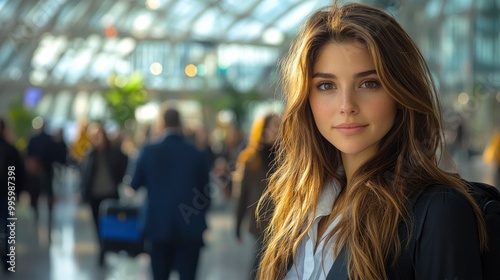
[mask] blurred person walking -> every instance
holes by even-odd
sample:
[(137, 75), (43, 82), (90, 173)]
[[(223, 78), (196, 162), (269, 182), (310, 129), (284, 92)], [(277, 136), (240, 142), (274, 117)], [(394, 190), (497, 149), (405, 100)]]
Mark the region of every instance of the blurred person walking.
[(239, 155), (246, 145), (243, 139), (242, 133), (240, 129), (237, 125), (230, 123), (226, 129), (222, 150), (215, 159), (214, 164), (214, 173), (217, 178), (218, 183), (217, 184), (224, 194), (225, 198), (229, 200), (234, 197), (233, 188), (233, 175), (236, 170), (236, 162)]
[(60, 129), (57, 129), (53, 136), (53, 141), (54, 139), (56, 149), (53, 151), (55, 155), (55, 162), (62, 165), (66, 165), (67, 163), (68, 152), (68, 148), (66, 143), (64, 139), (64, 132), (63, 128), (58, 128)]
[(54, 161), (55, 161), (53, 165), (54, 173), (53, 188), (56, 196), (60, 195), (64, 188), (65, 182), (66, 168), (68, 165), (68, 148), (66, 143), (64, 139), (64, 128), (59, 128), (54, 132), (53, 138), (55, 145), (55, 150), (53, 151), (54, 155)]
[(9, 202), (17, 203), (17, 197), (22, 189), (24, 182), (24, 165), (20, 153), (8, 140), (7, 133), (7, 125), (4, 119), (0, 119), (0, 180), (4, 185), (0, 190), (0, 260), (2, 263), (2, 267), (6, 272), (10, 266), (7, 261), (8, 247), (8, 237), (7, 218), (12, 217), (9, 213)]
[(194, 135), (194, 142), (197, 148), (201, 151), (202, 151), (205, 156), (209, 170), (213, 170), (212, 169), (214, 165), (216, 156), (212, 149), (211, 145), (210, 136), (208, 129), (204, 127), (202, 127), (197, 130), (196, 131)]
[(179, 111), (170, 107), (163, 113), (164, 136), (163, 140), (145, 146), (139, 156), (135, 172), (130, 186), (136, 190), (142, 186), (146, 187), (148, 193), (143, 211), (144, 217), (144, 237), (146, 242), (147, 250), (151, 257), (152, 272), (155, 280), (167, 280), (175, 265), (181, 280), (195, 280), (200, 251), (203, 245), (203, 233), (207, 228), (205, 216), (210, 204), (210, 198), (208, 188), (209, 171), (204, 154), (191, 144), (187, 142), (183, 135)]
[(249, 217), (249, 231), (256, 240), (256, 253), (251, 272), (251, 279), (255, 279), (255, 275), (260, 261), (260, 253), (262, 246), (263, 235), (265, 229), (272, 214), (272, 207), (265, 210), (265, 212), (256, 212), (257, 204), (267, 186), (267, 180), (270, 174), (273, 170), (272, 166), (274, 158), (274, 144), (278, 135), (280, 119), (276, 114), (269, 114), (264, 117), (255, 120), (249, 138), (248, 145), (240, 154), (237, 161), (236, 173), (241, 177), (240, 184), (240, 195), (238, 201), (236, 215), (236, 235), (240, 243), (242, 242), (241, 233), (241, 226), (245, 217)]
[[(92, 144), (90, 151), (85, 157), (82, 162), (81, 187), (81, 194), (84, 201), (90, 204), (95, 228), (99, 243), (101, 246), (101, 240), (99, 232), (99, 208), (102, 201), (106, 199), (119, 199), (118, 188), (124, 177), (128, 162), (128, 158), (121, 150), (119, 146), (112, 145), (109, 139), (102, 123), (98, 123), (90, 132), (90, 137)], [(101, 266), (104, 262), (104, 253), (100, 245), (99, 255), (99, 263)]]
[(80, 123), (76, 138), (74, 142), (69, 145), (68, 150), (68, 159), (69, 163), (77, 165), (80, 164), (92, 146), (88, 130), (89, 130), (89, 123), (85, 121)]
[(52, 211), (55, 201), (53, 187), (54, 173), (53, 164), (56, 160), (56, 154), (53, 152), (57, 150), (57, 146), (52, 136), (46, 132), (46, 121), (41, 117), (36, 117), (33, 121), (33, 128), (37, 131), (35, 135), (31, 137), (28, 143), (25, 164), (27, 174), (26, 179), (26, 187), (31, 199), (31, 206), (34, 211), (35, 216), (35, 220), (38, 224), (39, 214), (38, 200), (41, 194), (45, 193), (47, 195), (48, 213), (48, 233), (49, 243), (51, 240), (51, 236), (50, 232), (52, 227)]

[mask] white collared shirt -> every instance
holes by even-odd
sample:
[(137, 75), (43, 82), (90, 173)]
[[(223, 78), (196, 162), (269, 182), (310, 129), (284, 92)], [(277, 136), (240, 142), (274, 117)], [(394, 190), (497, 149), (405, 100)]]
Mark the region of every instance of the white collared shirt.
[(328, 226), (323, 235), (321, 240), (318, 245), (316, 252), (313, 251), (317, 240), (318, 230), (318, 225), (321, 218), (330, 214), (334, 203), (341, 189), (337, 181), (333, 181), (326, 184), (319, 197), (313, 223), (311, 227), (298, 246), (295, 257), (296, 264), (291, 267), (284, 279), (285, 280), (325, 280), (335, 260), (333, 253), (333, 246), (336, 236), (335, 234), (325, 245), (325, 239), (330, 231), (339, 223), (340, 216), (336, 217), (334, 221)]

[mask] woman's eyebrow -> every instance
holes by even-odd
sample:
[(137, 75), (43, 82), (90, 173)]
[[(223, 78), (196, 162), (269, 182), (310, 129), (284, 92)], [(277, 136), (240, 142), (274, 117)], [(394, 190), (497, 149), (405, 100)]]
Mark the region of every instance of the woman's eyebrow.
[(359, 78), (371, 75), (372, 74), (376, 74), (376, 70), (373, 69), (373, 70), (364, 71), (356, 74), (354, 76), (355, 78)]
[[(313, 74), (312, 78), (320, 78), (333, 79), (337, 77), (333, 74), (329, 73), (318, 72)], [(373, 70), (369, 70), (354, 74), (355, 79), (356, 78), (359, 78), (367, 76), (374, 74), (376, 74), (376, 70), (372, 69)]]
[(318, 72), (313, 74), (312, 78), (321, 78), (334, 79), (336, 76), (333, 74)]

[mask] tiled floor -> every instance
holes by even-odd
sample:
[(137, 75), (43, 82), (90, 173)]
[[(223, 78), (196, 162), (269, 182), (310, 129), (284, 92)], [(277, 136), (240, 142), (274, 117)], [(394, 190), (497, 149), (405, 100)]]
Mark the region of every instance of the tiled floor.
[[(20, 197), (16, 209), (16, 213), (18, 220), (16, 226), (16, 262), (15, 273), (0, 273), (0, 279), (27, 280), (145, 280), (151, 280), (148, 255), (143, 254), (133, 258), (121, 254), (108, 253), (106, 257), (107, 266), (101, 269), (97, 264), (97, 249), (95, 241), (95, 235), (89, 208), (76, 202), (74, 194), (75, 171), (69, 171), (64, 178), (64, 187), (56, 188), (59, 198), (54, 210), (54, 223), (52, 231), (52, 241), (49, 247), (46, 222), (48, 216), (46, 207), (43, 207), (45, 201), (41, 199), (41, 212), (38, 224), (34, 221), (34, 216), (29, 206), (29, 198), (24, 194)], [(213, 202), (215, 206), (208, 218), (210, 228), (206, 236), (207, 245), (202, 252), (198, 274), (204, 276), (202, 280), (246, 280), (252, 260), (253, 241), (247, 235), (243, 244), (239, 244), (234, 237), (234, 223), (232, 205), (216, 196)], [(458, 166), (464, 178), (471, 180), (479, 180), (493, 184), (493, 170), (491, 166), (485, 166), (479, 157), (475, 157), (470, 160), (458, 162)], [(170, 279), (178, 279), (174, 273)]]

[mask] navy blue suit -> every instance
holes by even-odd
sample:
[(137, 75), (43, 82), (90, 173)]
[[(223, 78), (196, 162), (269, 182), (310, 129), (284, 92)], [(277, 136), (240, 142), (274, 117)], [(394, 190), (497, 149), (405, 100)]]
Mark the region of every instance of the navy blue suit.
[(167, 279), (174, 262), (174, 260), (181, 279), (194, 279), (200, 250), (203, 245), (202, 233), (207, 229), (205, 215), (210, 203), (209, 182), (209, 172), (204, 155), (179, 134), (174, 133), (167, 135), (163, 141), (145, 146), (138, 159), (136, 169), (131, 184), (132, 188), (137, 189), (142, 186), (147, 187), (148, 194), (143, 211), (145, 240), (151, 244), (150, 253), (154, 279), (159, 280)]

